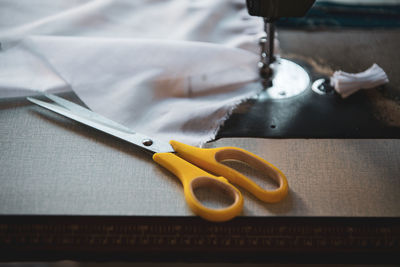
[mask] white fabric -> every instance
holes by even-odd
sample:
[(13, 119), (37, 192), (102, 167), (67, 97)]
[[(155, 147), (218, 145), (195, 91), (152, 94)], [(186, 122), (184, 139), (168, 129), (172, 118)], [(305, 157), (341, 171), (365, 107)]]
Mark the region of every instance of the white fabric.
[(245, 84), (258, 78), (257, 64), (258, 58), (258, 39), (263, 30), (262, 19), (248, 16), (244, 0), (95, 0), (89, 1), (53, 0), (2, 0), (0, 12), (0, 97), (9, 97), (33, 94), (31, 90), (55, 92), (72, 89), (90, 108), (137, 131), (167, 140), (176, 139), (190, 144), (199, 145), (214, 138), (217, 130), (238, 103), (256, 94), (255, 88), (245, 88)]
[(346, 98), (352, 94), (362, 89), (370, 89), (388, 83), (389, 79), (383, 69), (376, 64), (373, 64), (370, 68), (363, 72), (354, 74), (341, 71), (336, 71), (333, 75), (330, 80), (331, 86), (343, 97), (341, 98)]

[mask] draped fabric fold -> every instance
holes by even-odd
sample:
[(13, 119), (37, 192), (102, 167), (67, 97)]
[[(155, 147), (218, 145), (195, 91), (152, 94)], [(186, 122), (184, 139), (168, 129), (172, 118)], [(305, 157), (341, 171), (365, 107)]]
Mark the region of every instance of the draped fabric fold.
[(258, 88), (245, 85), (257, 79), (258, 39), (263, 30), (261, 20), (247, 15), (244, 1), (222, 0), (148, 0), (138, 1), (108, 0), (74, 1), (58, 0), (22, 1), (4, 0), (0, 12), (0, 97), (11, 97), (35, 94), (39, 91), (56, 92), (73, 90), (88, 107), (137, 131), (167, 140), (174, 139), (196, 145), (200, 145), (214, 138), (217, 131), (237, 105), (257, 93)]

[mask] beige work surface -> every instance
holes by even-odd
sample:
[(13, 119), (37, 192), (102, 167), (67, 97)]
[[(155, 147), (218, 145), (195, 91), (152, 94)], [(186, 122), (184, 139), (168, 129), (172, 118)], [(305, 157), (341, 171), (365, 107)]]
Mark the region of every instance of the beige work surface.
[[(1, 101), (0, 114), (0, 214), (91, 215), (144, 215), (167, 216), (189, 216), (193, 215), (185, 203), (181, 186), (177, 178), (153, 162), (150, 156), (128, 144), (30, 104), (24, 100)], [(276, 204), (267, 204), (260, 202), (242, 189), (245, 200), (243, 216), (400, 216), (400, 140), (390, 140), (292, 139), (269, 139), (235, 138), (219, 140), (207, 145), (211, 147), (222, 146), (237, 146), (253, 152), (266, 159), (281, 169), (287, 176), (290, 187), (289, 195), (283, 202)]]

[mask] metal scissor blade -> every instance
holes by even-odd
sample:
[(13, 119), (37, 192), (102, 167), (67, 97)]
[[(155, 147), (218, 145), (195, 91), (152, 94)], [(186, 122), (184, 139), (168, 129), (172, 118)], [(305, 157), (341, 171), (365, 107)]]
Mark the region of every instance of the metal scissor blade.
[(64, 116), (81, 123), (106, 133), (118, 138), (126, 141), (143, 148), (154, 153), (167, 152), (174, 152), (174, 150), (170, 144), (166, 142), (157, 140), (154, 139), (139, 133), (133, 132), (128, 133), (124, 131), (110, 127), (100, 122), (79, 115), (74, 112), (57, 105), (45, 102), (31, 97), (27, 97), (28, 100), (42, 107)]
[(46, 93), (44, 93), (44, 97), (45, 96), (59, 105), (62, 106), (71, 111), (81, 115), (87, 117), (88, 119), (95, 120), (104, 124), (125, 132), (134, 134), (133, 133), (135, 132), (130, 129), (118, 123), (100, 115), (88, 109), (74, 103), (62, 98), (52, 94)]

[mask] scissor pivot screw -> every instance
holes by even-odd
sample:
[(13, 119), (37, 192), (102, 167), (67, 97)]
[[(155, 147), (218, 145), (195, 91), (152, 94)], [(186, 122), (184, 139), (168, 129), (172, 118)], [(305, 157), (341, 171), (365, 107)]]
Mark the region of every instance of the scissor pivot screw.
[(143, 145), (146, 146), (151, 146), (153, 143), (154, 142), (150, 139), (144, 139), (142, 142)]

